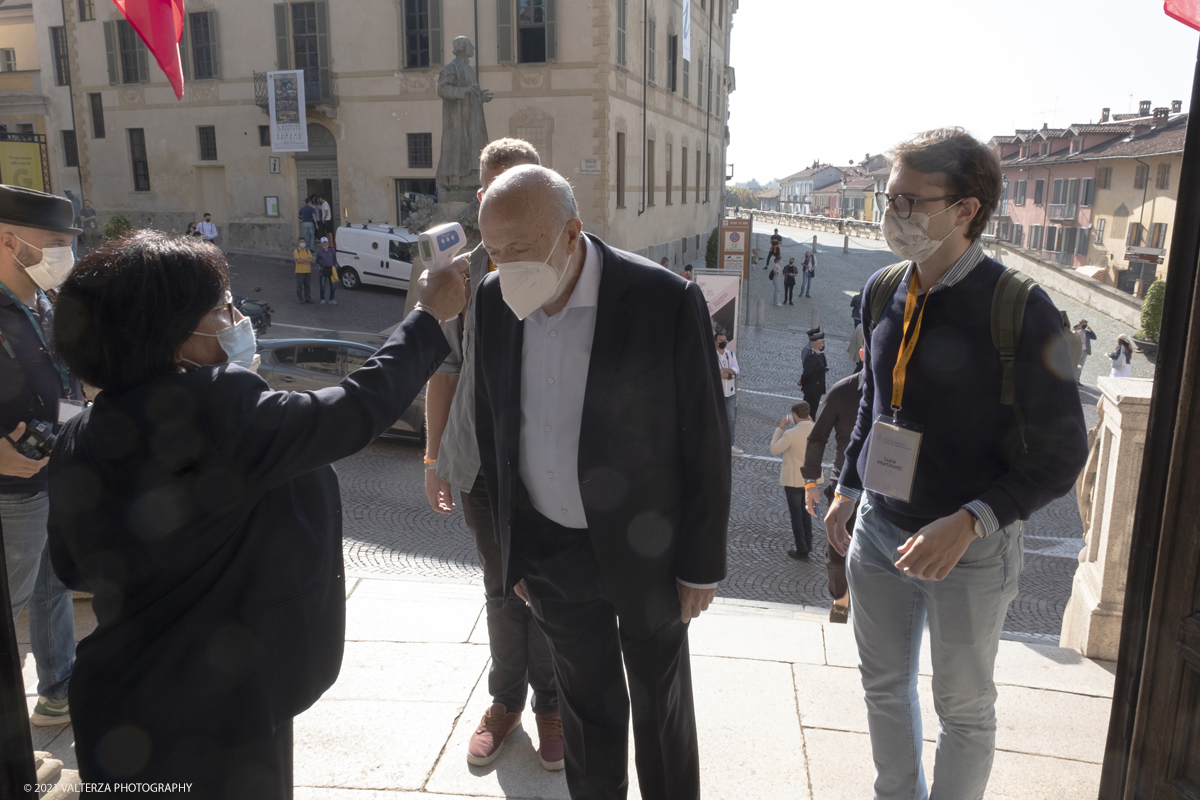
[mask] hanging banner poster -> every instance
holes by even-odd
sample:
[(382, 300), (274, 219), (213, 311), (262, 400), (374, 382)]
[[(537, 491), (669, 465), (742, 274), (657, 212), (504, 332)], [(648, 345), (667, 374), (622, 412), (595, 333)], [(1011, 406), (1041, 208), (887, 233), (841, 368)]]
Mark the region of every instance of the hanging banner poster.
[(699, 286), (706, 301), (714, 329), (714, 335), (718, 330), (726, 334), (731, 351), (737, 352), (738, 332), (739, 327), (741, 272), (718, 269), (695, 269), (695, 281)]
[(268, 99), (271, 144), (273, 152), (304, 152), (308, 150), (303, 70), (273, 71), (267, 73)]
[(0, 141), (0, 183), (41, 191), (47, 191), (43, 177), (42, 144), (33, 142)]

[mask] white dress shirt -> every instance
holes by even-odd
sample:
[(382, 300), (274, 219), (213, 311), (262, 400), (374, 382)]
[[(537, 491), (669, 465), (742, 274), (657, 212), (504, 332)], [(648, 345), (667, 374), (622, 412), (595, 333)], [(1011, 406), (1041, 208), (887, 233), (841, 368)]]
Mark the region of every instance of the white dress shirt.
[(523, 320), (520, 452), (518, 471), (534, 507), (545, 517), (567, 528), (584, 529), (588, 527), (579, 485), (578, 458), (582, 415), (596, 319), (602, 264), (598, 248), (581, 237), (586, 250), (583, 269), (566, 307), (552, 318), (540, 307)]
[(320, 206), (320, 220), (326, 222), (331, 220), (331, 210), (327, 201), (323, 201)]
[(216, 238), (218, 234), (215, 224), (210, 221), (201, 221), (197, 226), (198, 232), (206, 238), (211, 239)]
[[(740, 372), (736, 356), (730, 348), (728, 342), (724, 351), (718, 350), (718, 361), (720, 369), (732, 369), (735, 375)], [(723, 393), (725, 397), (732, 397), (735, 393), (735, 384), (736, 378), (728, 378), (722, 377), (722, 381)]]

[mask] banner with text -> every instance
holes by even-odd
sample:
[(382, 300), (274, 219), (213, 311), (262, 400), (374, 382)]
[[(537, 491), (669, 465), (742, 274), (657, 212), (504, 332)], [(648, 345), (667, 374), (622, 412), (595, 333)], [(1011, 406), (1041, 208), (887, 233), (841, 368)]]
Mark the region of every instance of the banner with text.
[(749, 279), (750, 248), (752, 229), (751, 219), (730, 219), (721, 220), (719, 256), (717, 267), (721, 269), (736, 270), (739, 277)]
[(303, 70), (298, 70), (272, 71), (267, 73), (270, 131), (272, 152), (306, 152), (308, 148)]
[(740, 273), (732, 273), (721, 270), (696, 269), (695, 274), (695, 281), (699, 286), (706, 301), (714, 330), (714, 334), (718, 331), (725, 333), (732, 349), (736, 354), (740, 314), (740, 290), (741, 280)]
[(47, 191), (43, 176), (42, 145), (31, 142), (0, 141), (0, 183), (41, 191)]

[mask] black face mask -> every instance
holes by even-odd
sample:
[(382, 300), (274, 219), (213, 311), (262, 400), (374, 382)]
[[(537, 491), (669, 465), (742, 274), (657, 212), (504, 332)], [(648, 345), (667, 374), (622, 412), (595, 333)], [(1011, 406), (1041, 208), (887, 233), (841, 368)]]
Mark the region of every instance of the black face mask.
[(726, 346), (727, 342), (718, 342), (717, 345), (718, 349), (722, 349), (723, 350)]

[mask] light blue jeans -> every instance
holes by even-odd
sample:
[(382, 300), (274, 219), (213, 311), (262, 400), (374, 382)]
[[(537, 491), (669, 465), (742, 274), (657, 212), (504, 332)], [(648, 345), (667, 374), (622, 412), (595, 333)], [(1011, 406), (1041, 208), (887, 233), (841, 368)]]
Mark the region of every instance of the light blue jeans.
[(0, 520), (14, 622), (24, 606), (28, 604), (31, 648), (35, 658), (38, 681), (38, 694), (53, 700), (66, 698), (69, 679), (74, 665), (76, 646), (74, 632), (72, 594), (54, 573), (49, 559), (47, 525), (49, 504), (47, 492), (32, 494), (0, 494)]
[[(906, 577), (894, 564), (901, 556), (895, 549), (912, 535), (889, 522), (872, 507), (868, 493), (864, 493), (847, 559), (853, 627), (857, 643), (875, 768), (874, 799), (884, 800), (978, 800), (983, 797), (993, 763), (996, 730), (994, 664), (1008, 606), (1015, 597), (1023, 563), (1021, 523), (1017, 523), (971, 543), (956, 567), (940, 582)], [(919, 652), (926, 620), (931, 638), (934, 704), (939, 720), (932, 796), (927, 790), (921, 759), (922, 729), (917, 688)]]
[(806, 272), (802, 272), (802, 279), (799, 293), (806, 296), (810, 293), (812, 278), (813, 276)]

